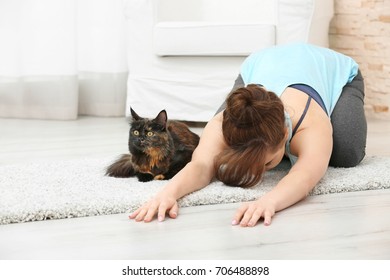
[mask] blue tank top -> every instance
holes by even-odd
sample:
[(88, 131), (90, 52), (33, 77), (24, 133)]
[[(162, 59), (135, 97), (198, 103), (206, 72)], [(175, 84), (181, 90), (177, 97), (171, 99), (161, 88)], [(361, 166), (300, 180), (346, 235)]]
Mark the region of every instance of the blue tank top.
[(330, 116), (341, 94), (343, 87), (357, 75), (358, 67), (357, 63), (351, 58), (342, 54), (329, 49), (303, 43), (295, 43), (284, 45), (276, 46), (258, 51), (248, 56), (241, 66), (241, 75), (245, 84), (261, 84), (268, 90), (272, 91), (280, 97), (286, 88), (291, 85), (298, 84), (303, 84), (312, 87), (320, 96), (325, 106), (328, 116)]

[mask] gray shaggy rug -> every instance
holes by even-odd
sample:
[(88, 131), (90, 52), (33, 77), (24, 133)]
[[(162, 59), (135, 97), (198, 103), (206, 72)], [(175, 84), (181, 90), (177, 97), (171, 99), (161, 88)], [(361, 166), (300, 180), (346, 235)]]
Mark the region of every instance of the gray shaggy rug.
[[(167, 182), (163, 181), (155, 181), (144, 183), (138, 182), (136, 178), (121, 179), (104, 176), (104, 170), (115, 158), (96, 158), (59, 161), (44, 161), (28, 164), (21, 164), (0, 166), (0, 224), (18, 223), (22, 222), (101, 215), (131, 212), (156, 193)], [(367, 157), (359, 166), (352, 168), (330, 168), (325, 176), (312, 191), (310, 195), (316, 195), (345, 192), (390, 188), (390, 157)], [(267, 173), (262, 183), (250, 189), (244, 189), (237, 187), (228, 187), (219, 182), (214, 182), (202, 190), (190, 194), (179, 200), (180, 207), (249, 201), (255, 199), (271, 189), (287, 172), (289, 163), (284, 163), (276, 169)]]

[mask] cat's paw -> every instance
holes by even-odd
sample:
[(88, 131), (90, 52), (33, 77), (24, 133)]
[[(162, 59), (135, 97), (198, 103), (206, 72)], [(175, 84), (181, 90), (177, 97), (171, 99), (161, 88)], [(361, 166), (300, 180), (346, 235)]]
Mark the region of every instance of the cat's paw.
[(152, 174), (148, 173), (139, 173), (138, 172), (137, 177), (140, 182), (145, 182), (152, 181), (154, 177), (153, 176)]
[(165, 178), (166, 177), (162, 174), (158, 174), (160, 175), (156, 175), (154, 178), (154, 180), (164, 180)]

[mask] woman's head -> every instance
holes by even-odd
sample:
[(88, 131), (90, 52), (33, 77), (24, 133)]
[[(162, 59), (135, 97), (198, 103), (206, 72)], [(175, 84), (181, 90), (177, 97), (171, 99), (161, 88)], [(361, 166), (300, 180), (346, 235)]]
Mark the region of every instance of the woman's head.
[(249, 187), (254, 185), (260, 181), (264, 171), (268, 169), (267, 166), (273, 166), (280, 160), (283, 155), (282, 149), (286, 133), (283, 104), (277, 95), (257, 85), (250, 85), (233, 91), (228, 97), (226, 101), (226, 108), (223, 113), (223, 121), (222, 125), (223, 135), (228, 147), (228, 148), (221, 152), (216, 161), (216, 174), (217, 178), (226, 184), (245, 187)]

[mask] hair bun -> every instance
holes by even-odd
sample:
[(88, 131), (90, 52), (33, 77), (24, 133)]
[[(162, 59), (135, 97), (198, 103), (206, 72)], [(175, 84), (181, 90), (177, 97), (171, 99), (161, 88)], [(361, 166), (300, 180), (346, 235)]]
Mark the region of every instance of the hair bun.
[(262, 109), (264, 109), (262, 104), (264, 100), (268, 94), (266, 90), (256, 85), (249, 85), (235, 91), (228, 97), (227, 101), (226, 116), (235, 124), (237, 128), (246, 128), (251, 127), (255, 124), (261, 122), (262, 118)]

